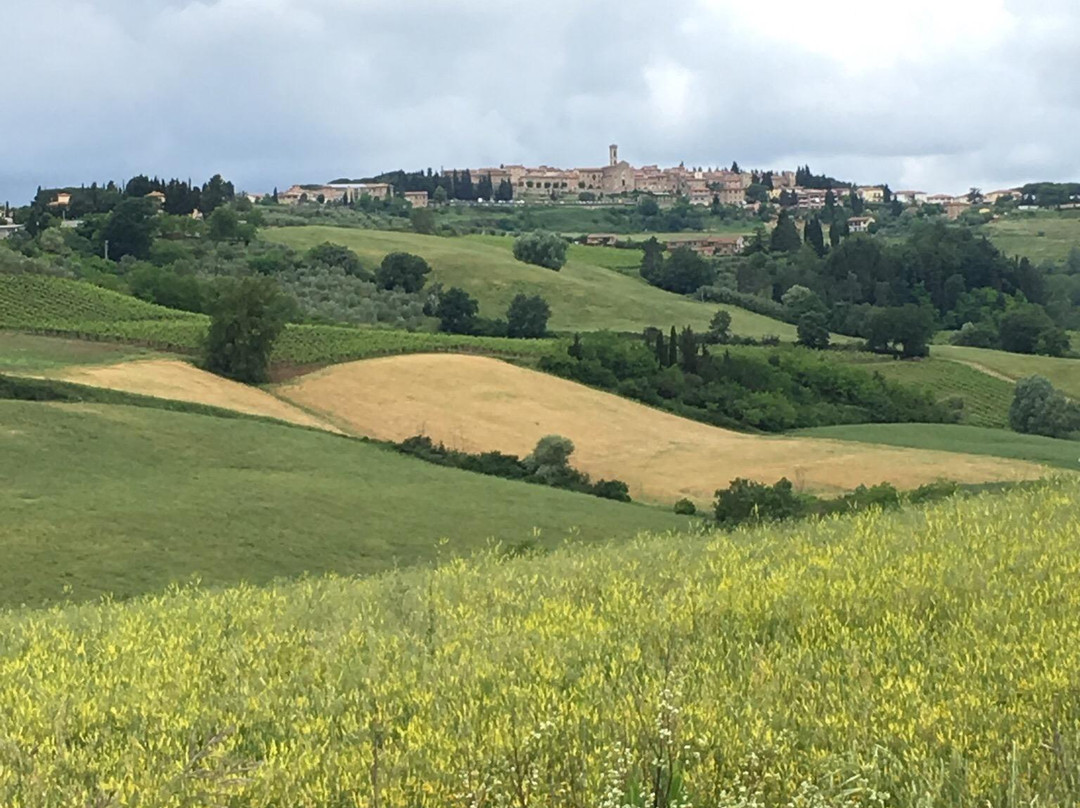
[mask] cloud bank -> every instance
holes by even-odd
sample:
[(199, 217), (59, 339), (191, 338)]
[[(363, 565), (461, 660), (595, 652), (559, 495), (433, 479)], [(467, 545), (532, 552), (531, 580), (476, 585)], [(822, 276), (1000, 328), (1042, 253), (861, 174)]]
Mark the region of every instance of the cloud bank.
[(766, 5), (736, 0), (543, 0), (35, 0), (31, 4), (7, 0), (3, 12), (4, 103), (0, 108), (0, 201), (25, 202), (36, 186), (120, 179), (142, 172), (201, 179), (219, 171), (250, 191), (402, 168), (477, 166), (510, 162), (570, 166), (603, 164), (610, 141), (633, 163), (791, 167), (798, 163), (856, 181), (955, 193), (974, 185), (989, 189), (1035, 179), (1080, 179), (1080, 151), (1073, 145), (1080, 126), (1080, 7), (1072, 0), (918, 0), (883, 7), (854, 0), (774, 0)]

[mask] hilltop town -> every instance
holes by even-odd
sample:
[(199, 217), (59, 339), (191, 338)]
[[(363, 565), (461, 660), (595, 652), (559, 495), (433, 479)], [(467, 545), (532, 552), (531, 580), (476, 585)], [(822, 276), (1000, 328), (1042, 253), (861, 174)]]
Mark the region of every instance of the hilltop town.
[[(959, 195), (931, 194), (921, 190), (892, 190), (885, 184), (863, 186), (810, 174), (809, 168), (796, 170), (741, 170), (736, 162), (729, 168), (634, 166), (619, 157), (618, 144), (609, 145), (608, 164), (600, 167), (561, 168), (545, 165), (533, 167), (517, 164), (458, 169), (440, 172), (455, 186), (467, 186), (468, 191), (439, 199), (426, 189), (396, 188), (388, 174), (366, 181), (337, 180), (324, 184), (297, 184), (276, 195), (277, 202), (286, 204), (350, 202), (366, 195), (383, 201), (398, 193), (414, 207), (426, 207), (434, 201), (561, 203), (593, 204), (626, 202), (642, 195), (653, 195), (661, 205), (683, 200), (694, 206), (719, 206), (755, 209), (768, 202), (802, 211), (821, 210), (829, 206), (830, 193), (835, 201), (854, 193), (867, 204), (898, 203), (905, 205), (939, 205), (950, 219), (956, 219), (974, 206), (993, 206), (1001, 200), (1022, 200), (1025, 192), (1021, 187)], [(851, 223), (856, 232), (866, 228), (867, 222), (858, 217)], [(438, 178), (429, 171), (422, 179)]]

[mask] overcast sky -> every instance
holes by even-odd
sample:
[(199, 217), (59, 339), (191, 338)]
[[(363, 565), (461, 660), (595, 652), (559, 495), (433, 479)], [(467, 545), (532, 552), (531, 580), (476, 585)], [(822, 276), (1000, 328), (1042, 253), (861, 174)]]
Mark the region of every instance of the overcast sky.
[(1080, 180), (1080, 7), (1078, 0), (906, 0), (890, 3), (843, 0), (423, 0), (0, 0), (0, 201), (25, 202), (37, 185), (76, 184), (143, 173), (203, 179), (218, 171), (248, 191), (375, 174), (383, 170), (541, 163), (569, 167), (605, 164), (611, 141), (632, 164), (728, 165), (735, 159), (744, 167), (785, 168), (808, 162), (814, 170), (865, 183), (887, 182), (895, 189), (960, 192), (974, 185), (988, 190), (1036, 179)]

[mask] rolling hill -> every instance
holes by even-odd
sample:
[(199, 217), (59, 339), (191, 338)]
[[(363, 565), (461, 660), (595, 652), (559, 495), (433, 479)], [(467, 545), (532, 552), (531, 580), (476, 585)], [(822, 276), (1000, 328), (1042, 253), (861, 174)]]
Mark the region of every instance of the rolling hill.
[(1080, 246), (1080, 213), (1074, 211), (1062, 212), (1043, 211), (1036, 213), (1015, 213), (985, 225), (986, 233), (997, 247), (1009, 256), (1025, 256), (1037, 263), (1045, 261), (1063, 262), (1071, 250)]
[(348, 431), (392, 441), (423, 433), (452, 447), (472, 451), (496, 450), (526, 455), (541, 436), (554, 433), (571, 438), (578, 447), (573, 463), (596, 477), (625, 479), (634, 498), (668, 503), (685, 496), (703, 504), (735, 477), (747, 477), (771, 483), (785, 475), (809, 491), (830, 493), (887, 480), (906, 489), (944, 477), (966, 483), (1041, 477), (1046, 469), (1032, 464), (970, 455), (866, 446), (845, 442), (741, 434), (691, 421), (562, 379), (482, 357), (443, 355), (415, 355), (339, 365), (299, 378), (276, 389), (276, 393)]
[(932, 356), (952, 360), (999, 378), (1013, 381), (1033, 375), (1043, 375), (1067, 395), (1075, 399), (1080, 399), (1080, 360), (1076, 359), (1010, 353), (1002, 351), (951, 345), (934, 345), (931, 349)]
[[(1080, 590), (1077, 586), (1080, 484), (1063, 482), (918, 509), (704, 536), (656, 535), (612, 546), (564, 548), (537, 558), (486, 557), (429, 570), (406, 570), (364, 580), (332, 579), (210, 592), (189, 588), (127, 602), (0, 614), (0, 805), (52, 808), (130, 804), (184, 806), (531, 806), (549, 808), (641, 805), (875, 808), (1075, 806), (1080, 800), (1075, 760), (1080, 713)], [(441, 488), (407, 504), (415, 519), (437, 507), (474, 519), (456, 490)], [(267, 534), (241, 535), (227, 543), (254, 560), (279, 538), (272, 526)], [(328, 550), (312, 530), (310, 543), (289, 545), (298, 558)], [(359, 475), (349, 482), (360, 500), (378, 482)], [(185, 530), (165, 544), (171, 551), (199, 541)], [(157, 560), (152, 547), (133, 543), (133, 560)], [(323, 519), (322, 501), (304, 508), (307, 519)], [(637, 798), (651, 790), (676, 797), (665, 802)], [(501, 506), (496, 498), (468, 505), (484, 511)]]
[[(209, 324), (208, 316), (169, 309), (77, 280), (41, 275), (16, 275), (0, 273), (0, 329), (149, 346), (161, 350), (191, 354), (199, 352)], [(293, 365), (319, 364), (415, 351), (465, 351), (507, 356), (535, 356), (548, 350), (552, 341), (483, 337), (316, 324), (289, 324), (275, 345), (272, 359), (276, 364)]]
[(0, 510), (4, 515), (0, 530), (0, 608), (67, 599), (84, 600), (107, 594), (123, 597), (163, 590), (168, 584), (197, 578), (210, 587), (312, 573), (366, 574), (473, 552), (493, 541), (551, 547), (572, 536), (584, 541), (631, 537), (640, 531), (668, 531), (688, 522), (658, 509), (438, 467), (356, 440), (284, 425), (105, 404), (48, 404), (0, 400)]
[[(699, 302), (652, 287), (639, 278), (585, 260), (585, 248), (573, 251), (563, 269), (558, 272), (516, 261), (512, 254), (512, 239), (499, 237), (468, 237), (448, 238), (396, 232), (313, 226), (270, 229), (262, 232), (265, 238), (303, 250), (327, 241), (341, 244), (357, 252), (368, 267), (375, 267), (388, 252), (405, 251), (423, 256), (434, 269), (431, 279), (449, 286), (462, 286), (479, 300), (482, 316), (502, 316), (516, 293), (541, 294), (552, 307), (551, 328), (558, 331), (608, 330), (637, 332), (650, 325), (662, 327), (691, 325), (695, 330), (703, 330), (719, 307), (732, 313), (732, 331), (737, 334), (756, 337), (775, 335), (794, 341), (796, 334), (792, 325), (734, 307)], [(601, 263), (613, 263), (610, 255), (604, 254)]]
[(810, 428), (791, 433), (810, 437), (837, 440), (847, 440), (865, 443), (1027, 460), (1075, 471), (1080, 470), (1080, 441), (1056, 439), (1042, 436), (1021, 434), (1006, 430), (956, 424), (863, 424)]

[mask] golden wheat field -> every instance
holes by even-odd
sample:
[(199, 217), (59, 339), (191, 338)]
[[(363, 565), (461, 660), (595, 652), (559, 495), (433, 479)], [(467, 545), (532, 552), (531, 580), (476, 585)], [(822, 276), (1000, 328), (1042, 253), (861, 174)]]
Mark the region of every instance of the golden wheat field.
[(0, 804), (10, 808), (250, 806), (256, 808), (419, 808), (521, 806), (536, 808), (798, 808), (1061, 807), (1080, 802), (1080, 484), (1058, 481), (1002, 495), (954, 500), (926, 509), (866, 515), (708, 536), (666, 535), (605, 547), (567, 547), (545, 556), (511, 558), (500, 554), (365, 580), (329, 579), (210, 592), (187, 589), (125, 603), (0, 613)]
[(966, 483), (1028, 479), (1044, 476), (1047, 469), (1036, 464), (996, 458), (815, 439), (747, 435), (692, 421), (569, 381), (485, 357), (438, 354), (421, 354), (368, 360), (330, 367), (278, 388), (277, 393), (346, 430), (386, 440), (399, 440), (422, 433), (457, 449), (527, 454), (541, 436), (554, 433), (572, 438), (577, 448), (571, 462), (596, 477), (624, 479), (635, 498), (667, 503), (685, 496), (702, 503), (737, 476), (772, 483), (785, 475), (808, 491), (831, 493), (886, 481), (905, 489), (943, 478)]
[(298, 425), (338, 432), (335, 427), (291, 404), (281, 401), (268, 392), (203, 371), (186, 362), (169, 359), (151, 359), (96, 366), (72, 367), (51, 373), (50, 377), (81, 384), (158, 397), (202, 404), (273, 418)]

